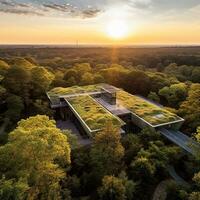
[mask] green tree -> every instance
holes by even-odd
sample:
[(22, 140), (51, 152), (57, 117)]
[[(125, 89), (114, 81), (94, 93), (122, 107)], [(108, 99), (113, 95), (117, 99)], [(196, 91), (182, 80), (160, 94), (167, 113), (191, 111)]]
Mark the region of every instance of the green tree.
[(7, 108), (8, 108), (5, 114), (5, 117), (15, 122), (19, 120), (21, 116), (22, 110), (23, 112), (24, 106), (23, 101), (21, 97), (15, 95), (11, 95), (6, 98)]
[(20, 66), (16, 66), (14, 67), (9, 68), (6, 76), (3, 81), (3, 85), (8, 91), (9, 92), (21, 97), (28, 106), (29, 101), (30, 91), (30, 87), (31, 75), (29, 70)]
[(25, 70), (31, 70), (34, 66), (35, 65), (24, 58), (20, 57), (17, 58), (15, 58), (11, 60), (11, 66), (20, 67), (21, 67)]
[(183, 83), (177, 83), (179, 84), (174, 84), (169, 87), (165, 87), (160, 90), (159, 91), (159, 95), (164, 97), (171, 106), (176, 107), (183, 101), (186, 99), (187, 95), (187, 85)]
[(76, 83), (77, 83), (75, 78), (73, 77), (69, 78), (66, 82), (67, 86), (70, 87), (76, 85)]
[(28, 185), (26, 181), (19, 179), (17, 182), (15, 179), (11, 179), (7, 180), (3, 176), (0, 180), (0, 199), (5, 200), (19, 200), (26, 199), (26, 193), (27, 193), (29, 189)]
[(102, 75), (98, 74), (95, 74), (94, 77), (94, 83), (96, 84), (100, 83), (104, 83), (105, 81)]
[(127, 134), (123, 137), (122, 137), (121, 141), (123, 146), (125, 150), (125, 152), (124, 159), (127, 165), (131, 164), (130, 163), (140, 150), (142, 147), (142, 140), (140, 140), (140, 139), (137, 135), (133, 134)]
[(1, 60), (0, 61), (0, 75), (4, 75), (3, 76), (5, 75), (7, 71), (10, 67), (5, 61)]
[(191, 78), (192, 82), (196, 83), (200, 83), (200, 68), (199, 67), (195, 67), (193, 71), (192, 72)]
[(77, 70), (73, 69), (68, 69), (70, 70), (67, 70), (64, 76), (64, 80), (68, 81), (70, 78), (74, 78), (76, 82), (79, 78)]
[(131, 165), (133, 169), (133, 174), (135, 174), (137, 178), (147, 180), (150, 178), (148, 177), (154, 177), (155, 173), (159, 171), (159, 173), (163, 172), (164, 173), (166, 168), (168, 164), (172, 161), (174, 162), (178, 157), (179, 149), (175, 147), (169, 147), (165, 145), (160, 141), (156, 141), (154, 142), (150, 142), (149, 145), (148, 149), (141, 149), (136, 158), (132, 163)]
[(91, 153), (91, 158), (96, 170), (100, 176), (103, 176), (104, 174), (109, 175), (116, 173), (118, 171), (122, 158), (124, 155), (124, 149), (120, 142), (120, 140), (121, 136), (119, 132), (119, 128), (114, 127), (111, 123), (108, 123), (103, 131), (95, 135), (94, 142), (92, 146)]
[(193, 129), (190, 131), (195, 131), (196, 129), (196, 127), (200, 126), (200, 100), (199, 102), (200, 96), (200, 84), (192, 84), (188, 93), (188, 96), (186, 100), (181, 104), (178, 112), (186, 121), (187, 126), (191, 129)]
[[(28, 118), (27, 120), (21, 120), (18, 124), (17, 128), (12, 132), (9, 135), (8, 143), (5, 145), (0, 147), (0, 174), (5, 176), (5, 180), (14, 180), (14, 181), (24, 180), (24, 184), (28, 184), (29, 189), (26, 193), (28, 199), (60, 199), (60, 188), (59, 181), (65, 177), (65, 173), (63, 167), (68, 165), (70, 162), (70, 148), (68, 143), (67, 138), (60, 130), (56, 128), (55, 121), (51, 120), (46, 116), (39, 115), (37, 116)], [(11, 185), (15, 185), (15, 182)]]
[(148, 96), (149, 99), (151, 100), (159, 103), (160, 101), (160, 97), (154, 92), (150, 92)]
[(94, 83), (94, 78), (92, 74), (88, 72), (87, 72), (83, 74), (81, 80), (81, 85), (90, 85)]
[(81, 63), (77, 64), (74, 64), (76, 65), (72, 68), (75, 69), (77, 71), (78, 75), (78, 77), (82, 76), (83, 74), (88, 72), (91, 73), (92, 69), (89, 63)]
[[(200, 198), (200, 171), (194, 175), (193, 180), (195, 184), (195, 186), (194, 191), (190, 194), (189, 199), (190, 200), (199, 200)], [(200, 144), (200, 127), (198, 127), (197, 130), (197, 135), (196, 133), (195, 137), (198, 143), (199, 142)], [(196, 159), (199, 160), (200, 160), (200, 153), (199, 149), (195, 149), (196, 151)]]
[(37, 94), (42, 94), (49, 89), (50, 84), (51, 84), (55, 77), (53, 74), (43, 67), (34, 67), (33, 69), (32, 67), (31, 74), (32, 82), (34, 87), (33, 92)]
[(157, 92), (162, 88), (166, 86), (169, 86), (170, 85), (170, 81), (168, 76), (162, 73), (152, 73), (151, 75), (150, 73), (151, 87), (151, 91), (153, 92)]
[(128, 91), (132, 93), (144, 95), (144, 96), (148, 95), (149, 92), (151, 87), (151, 82), (149, 77), (145, 72), (137, 70), (133, 70), (127, 75), (127, 79), (125, 81), (125, 86), (127, 90)]
[(7, 93), (6, 89), (2, 86), (0, 84), (0, 104), (5, 98)]
[(98, 193), (101, 200), (126, 200), (126, 189), (122, 179), (112, 176), (105, 176), (102, 181), (102, 187), (99, 188)]

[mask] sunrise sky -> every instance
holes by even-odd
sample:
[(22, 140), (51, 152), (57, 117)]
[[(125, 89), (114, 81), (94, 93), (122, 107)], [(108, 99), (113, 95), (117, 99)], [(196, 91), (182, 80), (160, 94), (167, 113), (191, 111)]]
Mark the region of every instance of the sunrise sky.
[(31, 1), (27, 0), (0, 0), (0, 44), (75, 44), (77, 40), (81, 44), (123, 44), (127, 45), (136, 44), (200, 44), (200, 0), (53, 0), (42, 0), (44, 1), (35, 0)]

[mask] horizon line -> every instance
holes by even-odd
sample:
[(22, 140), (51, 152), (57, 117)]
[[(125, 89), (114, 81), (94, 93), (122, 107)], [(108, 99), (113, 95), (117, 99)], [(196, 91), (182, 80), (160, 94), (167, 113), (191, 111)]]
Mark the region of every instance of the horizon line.
[(169, 44), (165, 44), (161, 43), (161, 44), (156, 43), (138, 44), (96, 44), (84, 43), (76, 44), (72, 43), (60, 44), (43, 43), (45, 44), (40, 43), (36, 44), (27, 43), (12, 43), (14, 44), (9, 43), (7, 44), (0, 44), (0, 48), (3, 47), (31, 47), (29, 46), (36, 47), (69, 47), (73, 48), (90, 47), (125, 47), (129, 48), (140, 47), (177, 47), (200, 47), (200, 43), (195, 43), (197, 44), (191, 43), (192, 44), (184, 43), (180, 43), (174, 44), (176, 43)]

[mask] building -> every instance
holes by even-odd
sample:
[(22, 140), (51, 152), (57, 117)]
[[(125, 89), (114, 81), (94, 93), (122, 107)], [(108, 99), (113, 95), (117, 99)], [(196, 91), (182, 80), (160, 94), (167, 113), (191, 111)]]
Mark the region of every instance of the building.
[(180, 128), (184, 120), (178, 116), (170, 112), (162, 107), (155, 104), (141, 97), (134, 95), (128, 93), (123, 90), (107, 84), (96, 84), (98, 85), (81, 86), (83, 87), (75, 86), (67, 88), (55, 88), (48, 92), (47, 95), (50, 101), (50, 105), (53, 110), (54, 108), (58, 114), (65, 120), (70, 119), (78, 126), (80, 130), (84, 131), (89, 137), (93, 137), (94, 134), (102, 130), (107, 122), (110, 121), (116, 126), (121, 127), (121, 133), (132, 131), (132, 129), (137, 127), (141, 129), (147, 127), (154, 129), (165, 128), (176, 130)]

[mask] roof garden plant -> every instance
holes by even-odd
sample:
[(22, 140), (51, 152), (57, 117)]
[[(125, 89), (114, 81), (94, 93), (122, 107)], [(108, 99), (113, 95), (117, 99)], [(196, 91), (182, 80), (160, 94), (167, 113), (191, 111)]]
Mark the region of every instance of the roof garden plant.
[(106, 122), (110, 121), (114, 126), (119, 126), (120, 128), (123, 124), (123, 122), (117, 117), (116, 117), (109, 112), (104, 108), (97, 102), (91, 97), (88, 95), (84, 96), (79, 96), (75, 98), (71, 99), (67, 99), (70, 104), (79, 115), (81, 118), (87, 125), (91, 130), (96, 130), (105, 128), (104, 127)]
[(81, 86), (74, 86), (65, 88), (61, 87), (58, 87), (54, 88), (47, 93), (52, 103), (59, 103), (59, 97), (62, 96), (77, 94), (81, 93), (94, 92), (100, 91), (101, 87), (101, 84), (96, 84), (98, 85), (93, 85), (83, 86), (79, 87)]
[(170, 112), (166, 110), (161, 107), (155, 105), (137, 96), (132, 95), (124, 91), (121, 90), (117, 92), (117, 98), (120, 103), (132, 112), (143, 119), (149, 123), (153, 126), (159, 125), (159, 124), (172, 122), (178, 120), (180, 120), (180, 117), (179, 117), (173, 113)]

